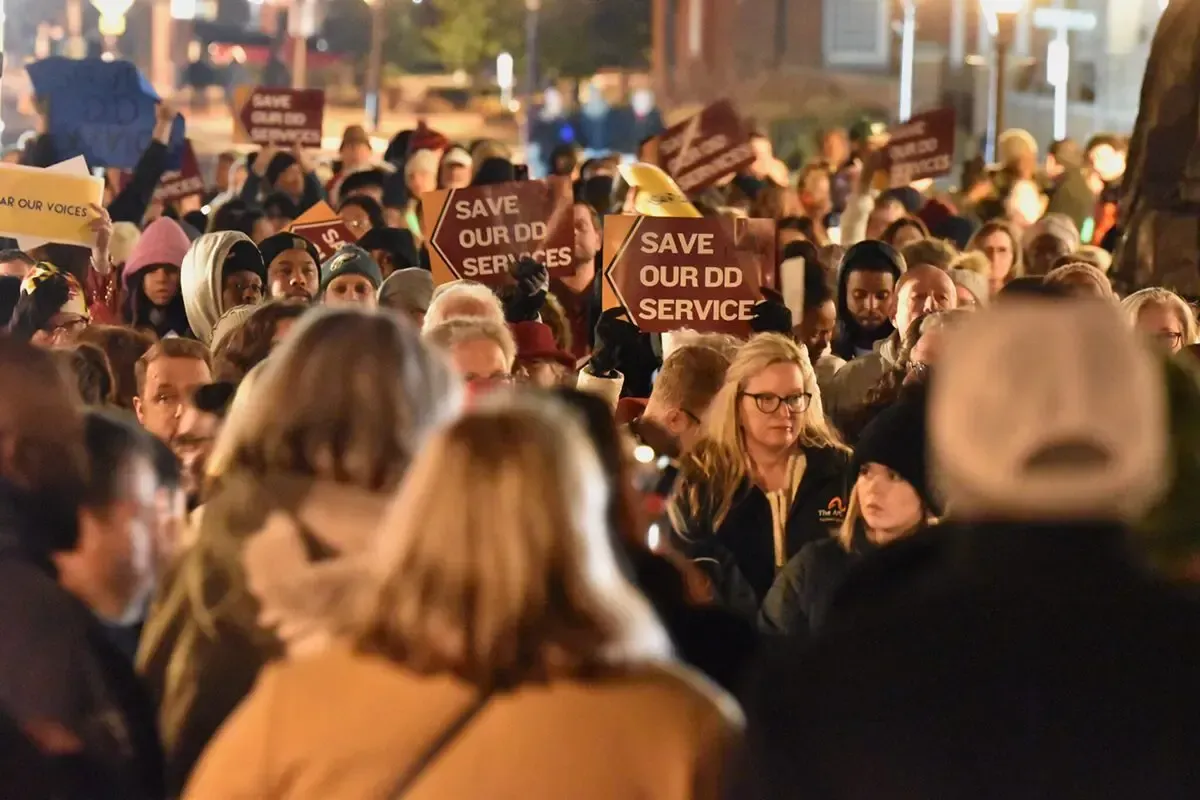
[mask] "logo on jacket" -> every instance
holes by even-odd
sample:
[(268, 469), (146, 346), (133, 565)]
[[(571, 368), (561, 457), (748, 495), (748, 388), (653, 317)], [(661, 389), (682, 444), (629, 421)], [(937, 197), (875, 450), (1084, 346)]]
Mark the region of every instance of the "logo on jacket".
[(846, 514), (846, 510), (845, 503), (841, 497), (835, 496), (830, 500), (825, 509), (819, 510), (818, 515), (819, 521), (828, 524), (840, 524), (844, 521)]

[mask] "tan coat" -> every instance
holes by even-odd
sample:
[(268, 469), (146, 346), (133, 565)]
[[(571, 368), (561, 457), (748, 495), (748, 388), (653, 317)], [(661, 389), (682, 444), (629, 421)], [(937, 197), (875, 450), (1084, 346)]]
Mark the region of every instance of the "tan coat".
[[(338, 601), (336, 578), (344, 562), (363, 550), (391, 498), (352, 487), (293, 476), (256, 476), (238, 471), (224, 480), (198, 519), (198, 537), (210, 545), (184, 551), (175, 570), (165, 578), (160, 599), (151, 613), (139, 652), (138, 669), (158, 707), (170, 791), (179, 792), (209, 739), (253, 687), (261, 666), (293, 646), (321, 640), (320, 617), (324, 608)], [(293, 538), (299, 526), (311, 533), (318, 547), (342, 557), (308, 560)], [(192, 603), (179, 601), (189, 576), (202, 573), (205, 615)]]
[[(681, 667), (648, 667), (588, 683), (564, 681), (526, 687), (493, 698), (427, 768), (405, 796), (407, 800), (635, 800), (679, 800), (717, 797), (730, 748), (740, 740), (741, 714), (727, 696)], [(392, 800), (394, 787), (409, 767), (474, 699), (474, 689), (451, 677), (420, 677), (385, 660), (336, 647), (321, 654), (282, 662), (264, 670), (254, 691), (214, 739), (197, 768), (183, 798), (191, 800)]]

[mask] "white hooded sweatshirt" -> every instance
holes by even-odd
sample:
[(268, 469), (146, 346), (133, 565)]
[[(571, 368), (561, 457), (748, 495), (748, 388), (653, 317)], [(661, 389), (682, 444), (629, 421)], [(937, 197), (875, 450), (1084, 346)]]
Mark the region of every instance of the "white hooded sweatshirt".
[(227, 309), (222, 305), (222, 274), (225, 261), (235, 243), (245, 241), (253, 246), (252, 240), (238, 231), (225, 231), (202, 235), (194, 241), (184, 258), (181, 267), (181, 291), (190, 328), (196, 337), (206, 346), (210, 346), (215, 325)]

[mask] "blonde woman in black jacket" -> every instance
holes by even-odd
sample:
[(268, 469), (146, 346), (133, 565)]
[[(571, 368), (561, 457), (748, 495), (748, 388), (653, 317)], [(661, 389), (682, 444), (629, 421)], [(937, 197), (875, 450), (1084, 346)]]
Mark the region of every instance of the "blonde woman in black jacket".
[(706, 417), (704, 436), (681, 463), (679, 486), (668, 514), (681, 551), (703, 566), (712, 582), (715, 598), (744, 613), (756, 614), (779, 569), (808, 543), (829, 537), (844, 519), (848, 487), (846, 481), (849, 451), (826, 421), (813, 369), (803, 348), (784, 336), (762, 333), (741, 347)]

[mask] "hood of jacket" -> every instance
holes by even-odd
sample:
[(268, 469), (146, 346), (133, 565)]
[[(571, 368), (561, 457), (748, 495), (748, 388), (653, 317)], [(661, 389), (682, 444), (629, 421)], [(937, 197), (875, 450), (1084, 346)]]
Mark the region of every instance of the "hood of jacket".
[[(855, 348), (865, 350), (870, 348), (874, 343), (887, 338), (896, 330), (889, 318), (878, 329), (868, 334), (855, 319), (848, 306), (848, 298), (847, 287), (850, 274), (856, 270), (852, 269), (848, 270), (839, 270), (837, 289), (837, 326), (831, 351), (839, 357), (849, 361), (855, 357)], [(891, 271), (896, 282), (899, 282), (902, 273), (897, 269)]]
[(182, 262), (181, 271), (181, 289), (190, 328), (196, 337), (206, 345), (210, 345), (215, 325), (225, 311), (221, 303), (222, 270), (225, 260), (234, 244), (239, 241), (253, 242), (245, 235), (234, 230), (201, 235), (190, 247)]
[[(259, 625), (275, 632), (293, 654), (319, 650), (337, 634), (337, 613), (371, 582), (373, 554), (377, 530), (390, 501), (390, 495), (370, 492), (356, 487), (322, 481), (307, 481), (298, 504), (271, 512), (262, 527), (248, 539), (242, 557), (248, 587), (259, 603)], [(271, 478), (271, 484), (293, 479)]]

